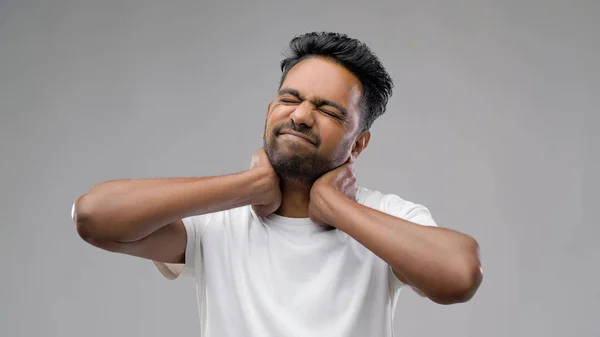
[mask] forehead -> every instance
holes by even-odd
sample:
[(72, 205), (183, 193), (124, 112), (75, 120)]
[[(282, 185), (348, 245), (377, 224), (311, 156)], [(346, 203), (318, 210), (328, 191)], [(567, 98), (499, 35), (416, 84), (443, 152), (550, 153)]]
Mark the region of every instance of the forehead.
[(335, 102), (345, 107), (348, 111), (358, 109), (358, 105), (362, 91), (362, 85), (356, 76), (342, 66), (330, 60), (317, 57), (311, 57), (300, 62), (291, 68), (282, 84), (282, 88), (291, 88), (299, 91), (300, 94), (308, 99), (313, 98), (327, 99)]

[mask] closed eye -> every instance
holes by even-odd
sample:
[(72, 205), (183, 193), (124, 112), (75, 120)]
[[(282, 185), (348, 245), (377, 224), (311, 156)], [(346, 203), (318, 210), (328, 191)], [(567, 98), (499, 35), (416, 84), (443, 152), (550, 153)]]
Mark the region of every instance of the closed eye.
[[(317, 107), (320, 112), (329, 116), (337, 119), (341, 121), (346, 119), (347, 113), (346, 109), (341, 105), (330, 100), (319, 98), (313, 98), (311, 101), (312, 104)], [(297, 90), (290, 88), (282, 88), (279, 92), (279, 101), (284, 104), (300, 104), (304, 99)], [(333, 112), (329, 109), (323, 109), (323, 107), (328, 107), (336, 109)]]
[(339, 113), (334, 112), (322, 109), (318, 109), (318, 110), (327, 115), (334, 118), (339, 119), (343, 119), (343, 117), (339, 116)]

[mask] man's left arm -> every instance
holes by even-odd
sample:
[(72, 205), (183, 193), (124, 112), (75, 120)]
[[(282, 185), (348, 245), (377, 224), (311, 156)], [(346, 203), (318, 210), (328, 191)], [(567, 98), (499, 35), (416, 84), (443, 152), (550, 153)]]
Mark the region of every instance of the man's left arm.
[(331, 225), (345, 232), (390, 265), (398, 278), (416, 289), (436, 303), (445, 304), (461, 303), (470, 300), (477, 290), (482, 280), (482, 271), (479, 258), (479, 249), (477, 241), (471, 237), (450, 229), (445, 228), (419, 225), (365, 206), (348, 197), (341, 189), (328, 184), (321, 184), (311, 192), (311, 217), (319, 223)]

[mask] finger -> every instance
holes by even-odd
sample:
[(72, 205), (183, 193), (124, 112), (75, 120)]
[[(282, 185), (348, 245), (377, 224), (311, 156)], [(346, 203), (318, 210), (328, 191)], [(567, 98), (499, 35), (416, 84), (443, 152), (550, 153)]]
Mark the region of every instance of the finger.
[(350, 168), (350, 171), (354, 172), (354, 170), (353, 166), (354, 162), (352, 161), (348, 161), (344, 164), (349, 170)]

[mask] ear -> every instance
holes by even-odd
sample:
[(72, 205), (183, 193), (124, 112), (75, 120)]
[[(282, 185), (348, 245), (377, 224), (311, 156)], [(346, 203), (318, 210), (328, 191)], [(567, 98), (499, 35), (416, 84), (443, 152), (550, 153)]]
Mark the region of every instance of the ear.
[(351, 151), (350, 158), (353, 162), (368, 145), (370, 140), (370, 131), (368, 130), (365, 130), (361, 131), (355, 142)]

